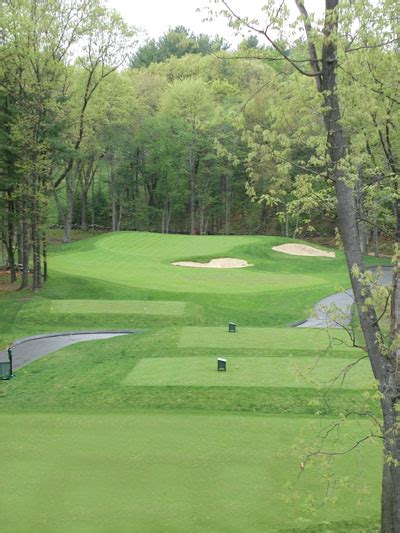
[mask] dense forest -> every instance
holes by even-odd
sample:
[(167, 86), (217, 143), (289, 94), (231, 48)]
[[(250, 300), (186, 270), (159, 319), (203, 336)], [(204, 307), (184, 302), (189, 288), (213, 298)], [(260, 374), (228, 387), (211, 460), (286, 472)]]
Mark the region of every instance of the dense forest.
[[(254, 36), (246, 37), (234, 51), (219, 36), (195, 35), (182, 26), (171, 29), (160, 38), (137, 46), (137, 32), (97, 0), (1, 1), (0, 86), (0, 215), (3, 261), (15, 281), (17, 270), (22, 270), (22, 287), (29, 286), (29, 268), (33, 274), (33, 288), (39, 288), (46, 277), (46, 238), (48, 227), (63, 227), (65, 243), (69, 241), (71, 229), (140, 230), (202, 234), (279, 234), (289, 237), (308, 237), (315, 234), (333, 236), (337, 225), (333, 184), (327, 178), (326, 135), (320, 96), (311, 77), (302, 75), (301, 68), (306, 43), (299, 38), (278, 43), (283, 54)], [(356, 42), (349, 40), (339, 76), (347, 148), (346, 169), (353, 181), (361, 248), (379, 253), (381, 239), (392, 239), (399, 224), (399, 115), (399, 61), (397, 48), (390, 43), (384, 47), (364, 47), (362, 33)]]

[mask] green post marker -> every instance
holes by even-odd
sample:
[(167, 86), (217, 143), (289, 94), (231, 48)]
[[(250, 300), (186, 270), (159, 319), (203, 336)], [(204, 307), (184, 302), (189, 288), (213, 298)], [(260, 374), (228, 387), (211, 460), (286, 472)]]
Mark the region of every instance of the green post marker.
[(12, 349), (10, 345), (7, 349), (8, 356), (9, 360), (10, 368), (10, 378), (15, 377), (13, 373), (13, 358)]
[(220, 371), (226, 371), (227, 369), (227, 360), (222, 358), (218, 358), (217, 361), (217, 370)]

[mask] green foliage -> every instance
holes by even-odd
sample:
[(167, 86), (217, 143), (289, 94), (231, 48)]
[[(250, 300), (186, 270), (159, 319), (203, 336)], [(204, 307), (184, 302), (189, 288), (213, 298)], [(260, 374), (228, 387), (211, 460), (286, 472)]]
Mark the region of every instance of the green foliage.
[(205, 34), (195, 35), (186, 28), (182, 26), (177, 26), (162, 35), (157, 41), (154, 39), (149, 40), (136, 51), (130, 63), (131, 68), (148, 67), (150, 64), (163, 62), (172, 57), (181, 57), (187, 54), (196, 54), (205, 55), (217, 52), (227, 47), (222, 38), (217, 36), (212, 38)]

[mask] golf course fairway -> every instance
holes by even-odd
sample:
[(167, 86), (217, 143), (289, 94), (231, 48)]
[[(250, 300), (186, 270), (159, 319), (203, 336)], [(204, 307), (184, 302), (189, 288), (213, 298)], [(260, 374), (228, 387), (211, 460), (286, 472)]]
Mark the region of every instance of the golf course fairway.
[[(27, 291), (0, 293), (0, 348), (24, 336), (63, 331), (141, 329), (141, 334), (75, 344), (37, 360), (18, 370), (16, 379), (0, 382), (0, 420), (2, 431), (2, 474), (0, 478), (1, 531), (10, 532), (171, 532), (378, 531), (381, 466), (381, 446), (375, 416), (379, 418), (379, 404), (367, 362), (343, 330), (297, 329), (289, 325), (310, 316), (315, 302), (350, 285), (342, 252), (336, 250), (336, 257), (295, 257), (272, 251), (272, 247), (289, 242), (283, 238), (256, 236), (233, 237), (170, 235), (136, 232), (101, 235), (67, 245), (53, 245), (49, 257), (49, 280), (37, 295)], [(236, 269), (199, 269), (173, 266), (172, 262), (184, 260), (206, 262), (214, 258), (236, 258), (246, 260), (252, 267)], [(217, 357), (227, 358), (227, 372), (217, 372)], [(228, 333), (228, 321), (238, 324), (236, 333)]]

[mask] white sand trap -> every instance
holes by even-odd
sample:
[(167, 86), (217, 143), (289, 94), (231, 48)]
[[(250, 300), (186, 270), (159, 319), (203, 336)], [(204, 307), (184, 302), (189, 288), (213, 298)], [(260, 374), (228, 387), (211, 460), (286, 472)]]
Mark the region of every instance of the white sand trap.
[(317, 249), (313, 247), (307, 245), (299, 244), (285, 244), (277, 246), (271, 248), (276, 251), (291, 255), (302, 256), (309, 256), (328, 257), (335, 258), (335, 252), (329, 252)]
[(246, 267), (253, 266), (245, 260), (234, 258), (217, 258), (213, 259), (206, 263), (187, 261), (181, 261), (172, 263), (173, 265), (178, 266), (197, 268), (242, 268)]

